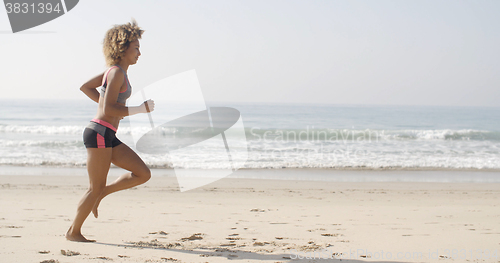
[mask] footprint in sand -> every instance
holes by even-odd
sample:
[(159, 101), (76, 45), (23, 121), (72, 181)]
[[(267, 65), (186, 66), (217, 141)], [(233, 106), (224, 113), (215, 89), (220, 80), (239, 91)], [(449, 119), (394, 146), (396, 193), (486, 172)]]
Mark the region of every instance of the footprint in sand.
[(271, 244), (268, 242), (255, 242), (254, 241), (253, 246), (265, 246), (267, 244)]
[(237, 245), (233, 243), (229, 243), (227, 244), (222, 244), (219, 246), (224, 247), (235, 246)]
[(158, 231), (160, 232), (151, 232), (148, 234), (156, 234), (163, 235), (167, 235), (169, 234), (163, 231)]
[(328, 233), (325, 233), (321, 234), (321, 236), (334, 237), (336, 237), (341, 235), (343, 234), (333, 233), (335, 234)]
[(201, 233), (197, 233), (195, 234), (194, 234), (189, 237), (181, 238), (181, 241), (196, 240), (200, 240), (204, 238), (200, 235), (202, 235)]
[(67, 250), (61, 250), (61, 254), (65, 256), (71, 256), (80, 255), (80, 253), (78, 252)]
[(111, 260), (111, 261), (114, 259), (102, 256), (94, 258), (96, 259), (107, 260)]
[(171, 258), (168, 258), (163, 257), (160, 259), (167, 261), (174, 261), (174, 262), (179, 260), (177, 259), (169, 257)]

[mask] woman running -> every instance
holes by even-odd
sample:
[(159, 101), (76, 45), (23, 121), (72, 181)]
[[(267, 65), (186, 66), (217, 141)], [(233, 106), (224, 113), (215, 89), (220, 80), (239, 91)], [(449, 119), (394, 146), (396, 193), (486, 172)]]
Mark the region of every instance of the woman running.
[[(136, 64), (138, 59), (141, 54), (139, 41), (143, 32), (134, 21), (123, 25), (117, 25), (107, 31), (103, 45), (103, 49), (107, 65), (110, 66), (105, 72), (91, 79), (80, 88), (89, 98), (98, 103), (97, 114), (84, 131), (83, 138), (88, 155), (87, 160), (87, 166), (90, 182), (89, 188), (82, 198), (78, 205), (77, 213), (73, 223), (65, 235), (69, 241), (92, 242), (96, 240), (88, 240), (81, 233), (81, 227), (92, 210), (94, 217), (98, 218), (98, 207), (101, 200), (106, 196), (112, 193), (142, 184), (149, 180), (151, 176), (150, 170), (136, 153), (118, 139), (115, 135), (120, 121), (123, 117), (141, 113), (146, 113), (154, 110), (154, 102), (150, 99), (139, 106), (131, 107), (125, 106), (126, 100), (131, 94), (131, 87), (127, 75), (127, 71), (130, 65)], [(111, 163), (117, 166), (129, 171), (121, 176), (113, 183), (106, 185), (107, 176)], [(101, 87), (99, 92), (95, 89)]]

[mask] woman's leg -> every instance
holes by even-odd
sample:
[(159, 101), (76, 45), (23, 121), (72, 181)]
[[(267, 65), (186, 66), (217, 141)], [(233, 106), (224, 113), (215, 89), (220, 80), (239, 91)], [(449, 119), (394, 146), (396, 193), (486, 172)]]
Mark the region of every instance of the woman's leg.
[(66, 238), (71, 241), (92, 242), (95, 240), (87, 240), (81, 233), (81, 228), (85, 220), (90, 213), (95, 203), (105, 188), (107, 175), (110, 167), (112, 156), (112, 148), (87, 148), (88, 157), (87, 160), (87, 168), (89, 176), (90, 185), (89, 188), (82, 198), (78, 205), (77, 213), (73, 223), (66, 234)]
[(93, 213), (96, 218), (98, 217), (98, 207), (102, 199), (109, 194), (145, 183), (150, 179), (151, 173), (149, 169), (139, 156), (131, 149), (123, 143), (113, 148), (111, 162), (117, 166), (126, 170), (131, 171), (124, 174), (112, 183), (106, 186), (97, 200), (92, 210)]

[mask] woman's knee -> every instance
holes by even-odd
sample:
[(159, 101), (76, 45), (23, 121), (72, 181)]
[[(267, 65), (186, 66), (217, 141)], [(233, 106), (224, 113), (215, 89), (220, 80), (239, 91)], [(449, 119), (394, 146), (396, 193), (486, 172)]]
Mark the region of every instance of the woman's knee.
[(151, 177), (151, 172), (149, 168), (145, 167), (141, 169), (133, 172), (132, 173), (136, 176), (140, 178), (145, 182), (148, 181)]
[(105, 185), (90, 185), (87, 192), (91, 195), (97, 195), (97, 196), (102, 194), (105, 188)]
[(143, 178), (146, 180), (144, 181), (148, 181), (151, 177), (151, 170), (148, 168), (146, 168), (146, 170), (143, 176)]

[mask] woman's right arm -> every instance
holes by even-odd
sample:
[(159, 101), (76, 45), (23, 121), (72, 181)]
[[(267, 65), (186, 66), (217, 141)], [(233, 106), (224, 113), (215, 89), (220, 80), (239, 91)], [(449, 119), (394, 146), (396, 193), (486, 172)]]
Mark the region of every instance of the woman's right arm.
[(104, 73), (101, 74), (96, 76), (85, 83), (80, 87), (80, 90), (88, 96), (89, 98), (98, 103), (99, 102), (100, 94), (97, 90), (97, 88), (101, 86)]

